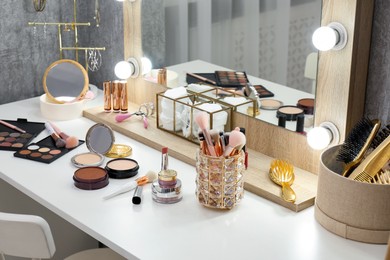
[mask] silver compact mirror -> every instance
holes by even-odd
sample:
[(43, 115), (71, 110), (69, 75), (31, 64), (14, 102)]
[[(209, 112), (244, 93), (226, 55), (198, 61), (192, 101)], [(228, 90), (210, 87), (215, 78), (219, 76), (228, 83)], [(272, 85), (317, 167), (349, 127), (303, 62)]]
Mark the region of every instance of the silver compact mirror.
[(90, 151), (95, 153), (104, 155), (110, 151), (114, 143), (115, 139), (114, 134), (111, 128), (107, 125), (101, 123), (97, 123), (88, 130), (86, 137), (86, 143), (87, 147)]
[(52, 102), (61, 104), (64, 103), (76, 101), (83, 98), (88, 90), (89, 82), (88, 75), (86, 71), (81, 64), (75, 61), (66, 59), (61, 59), (51, 64), (46, 70), (43, 77), (43, 86), (44, 90), (47, 95), (48, 99)]

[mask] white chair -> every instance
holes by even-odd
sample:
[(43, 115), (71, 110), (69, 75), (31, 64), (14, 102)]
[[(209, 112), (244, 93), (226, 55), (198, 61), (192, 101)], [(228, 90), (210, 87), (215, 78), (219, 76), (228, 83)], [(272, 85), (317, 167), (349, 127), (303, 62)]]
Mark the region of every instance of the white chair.
[[(22, 257), (34, 259), (48, 259), (52, 258), (56, 250), (54, 240), (49, 226), (46, 220), (38, 216), (18, 214), (4, 213), (0, 212), (0, 249), (1, 259), (5, 260), (5, 255), (18, 257)], [(66, 260), (89, 260), (108, 259), (112, 260), (119, 259), (123, 260), (124, 258), (110, 249), (108, 248), (96, 248), (79, 252), (68, 257)]]

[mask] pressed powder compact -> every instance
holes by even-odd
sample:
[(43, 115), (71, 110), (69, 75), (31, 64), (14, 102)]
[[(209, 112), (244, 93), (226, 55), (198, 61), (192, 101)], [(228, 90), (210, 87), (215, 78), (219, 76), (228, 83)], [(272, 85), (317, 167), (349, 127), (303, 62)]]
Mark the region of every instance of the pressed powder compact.
[(79, 145), (74, 148), (70, 149), (64, 148), (66, 147), (61, 148), (57, 148), (55, 142), (51, 136), (47, 136), (47, 137), (43, 139), (36, 143), (32, 143), (14, 153), (14, 156), (17, 157), (36, 161), (46, 163), (50, 163), (54, 161), (70, 151), (81, 145), (85, 141), (79, 140)]
[(105, 168), (110, 178), (120, 179), (133, 177), (134, 176), (138, 174), (139, 167), (138, 162), (132, 159), (126, 158), (117, 158), (119, 159), (114, 159), (109, 161), (106, 165)]
[(277, 115), (275, 115), (279, 118), (282, 115), (286, 116), (286, 120), (289, 121), (296, 121), (298, 115), (303, 115), (304, 113), (303, 109), (300, 108), (295, 106), (281, 106), (277, 111)]
[(90, 166), (92, 167), (86, 167), (76, 170), (73, 176), (74, 184), (77, 187), (81, 189), (88, 190), (93, 190), (102, 188), (108, 185), (109, 183), (109, 177), (106, 170), (102, 168), (98, 167)]
[(159, 203), (165, 204), (169, 204), (178, 202), (182, 199), (181, 188), (181, 181), (177, 177), (177, 171), (169, 169), (160, 171), (158, 175), (158, 179), (152, 183), (152, 196), (153, 200)]
[(86, 146), (90, 152), (79, 154), (72, 157), (71, 161), (75, 167), (98, 166), (104, 162), (105, 156), (110, 157), (119, 158), (129, 156), (131, 153), (131, 147), (124, 145), (118, 145), (114, 144), (115, 139), (114, 134), (111, 128), (107, 125), (101, 123), (97, 123), (91, 127), (88, 131), (86, 135)]
[(282, 106), (283, 106), (283, 102), (280, 101), (275, 99), (262, 99), (260, 108), (262, 109), (269, 110), (276, 110)]

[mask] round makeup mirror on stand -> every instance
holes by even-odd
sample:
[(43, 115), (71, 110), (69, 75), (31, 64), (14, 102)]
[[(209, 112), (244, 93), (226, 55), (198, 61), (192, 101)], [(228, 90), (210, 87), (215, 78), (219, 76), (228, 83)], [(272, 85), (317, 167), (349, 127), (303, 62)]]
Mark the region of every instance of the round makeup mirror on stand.
[(52, 102), (60, 104), (72, 102), (82, 99), (85, 95), (88, 90), (89, 82), (87, 71), (77, 62), (72, 60), (66, 59), (61, 59), (51, 64), (46, 70), (43, 77), (43, 87), (48, 99)]

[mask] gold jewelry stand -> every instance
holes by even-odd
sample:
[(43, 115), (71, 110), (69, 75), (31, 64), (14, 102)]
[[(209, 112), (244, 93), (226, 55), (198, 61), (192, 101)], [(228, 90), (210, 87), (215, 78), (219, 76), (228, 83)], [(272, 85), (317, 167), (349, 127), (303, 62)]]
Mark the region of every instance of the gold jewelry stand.
[[(75, 59), (78, 63), (79, 58), (78, 55), (78, 51), (85, 51), (85, 67), (88, 72), (88, 62), (87, 51), (90, 50), (101, 51), (105, 51), (105, 47), (79, 47), (78, 44), (78, 29), (77, 31), (78, 26), (88, 26), (92, 25), (89, 22), (85, 23), (81, 23), (77, 22), (77, 0), (73, 0), (73, 9), (74, 17), (73, 22), (28, 22), (28, 26), (58, 26), (58, 35), (59, 47), (60, 59), (63, 59), (63, 51), (68, 50), (75, 50)], [(74, 37), (75, 41), (73, 47), (62, 47), (62, 26), (65, 31), (74, 30)]]

